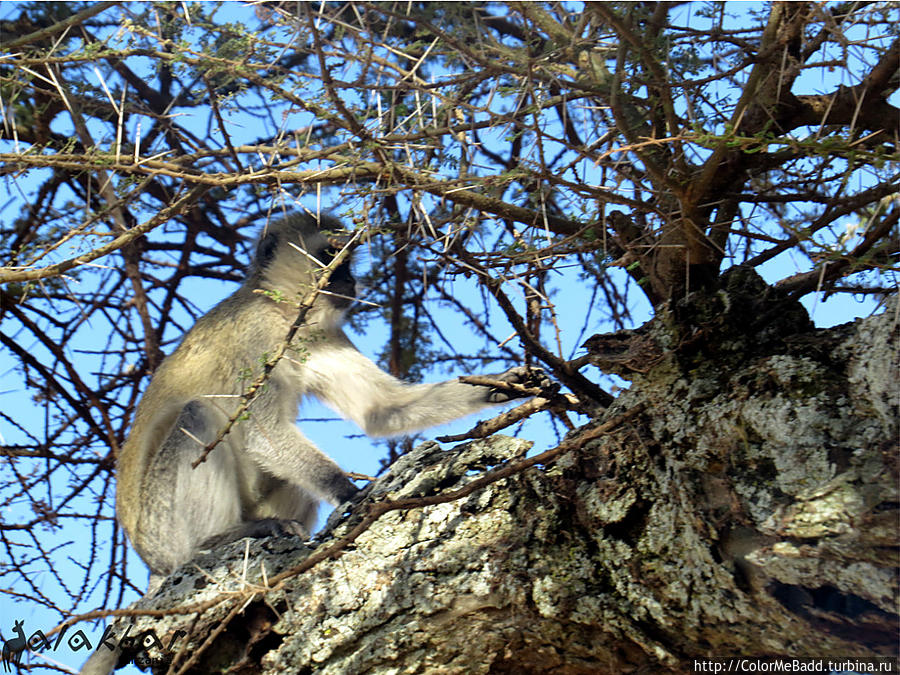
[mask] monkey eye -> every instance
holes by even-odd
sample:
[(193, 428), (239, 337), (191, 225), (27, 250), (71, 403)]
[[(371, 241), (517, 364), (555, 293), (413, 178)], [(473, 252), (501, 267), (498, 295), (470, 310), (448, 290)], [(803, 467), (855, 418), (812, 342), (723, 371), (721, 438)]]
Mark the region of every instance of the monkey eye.
[(326, 237), (329, 246), (333, 248), (337, 251), (341, 250), (349, 241), (350, 235), (346, 233), (343, 234), (339, 233), (334, 233)]

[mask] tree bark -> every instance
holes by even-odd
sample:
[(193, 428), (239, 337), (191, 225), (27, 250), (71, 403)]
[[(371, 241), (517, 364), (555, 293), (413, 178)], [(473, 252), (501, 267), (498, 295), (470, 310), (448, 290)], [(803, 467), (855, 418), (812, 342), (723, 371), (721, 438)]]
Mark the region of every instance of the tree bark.
[[(202, 612), (141, 618), (130, 635), (152, 629), (165, 645), (176, 628), (191, 634), (163, 654), (158, 669), (183, 646), (175, 665), (195, 672), (324, 673), (568, 673), (689, 672), (694, 658), (736, 656), (896, 656), (898, 640), (898, 305), (895, 297), (883, 314), (826, 330), (813, 329), (802, 307), (766, 288), (751, 271), (727, 274), (720, 293), (687, 300), (657, 315), (640, 338), (654, 341), (662, 355), (651, 368), (629, 370), (633, 382), (606, 414), (607, 419), (640, 405), (643, 411), (604, 435), (579, 443), (590, 426), (574, 431), (567, 442), (574, 448), (547, 465), (531, 467), (452, 502), (384, 513), (340, 553), (266, 591), (266, 580), (299, 563), (314, 550), (291, 538), (241, 541), (202, 556), (168, 579), (160, 593), (141, 606), (170, 609), (221, 597), (222, 602)], [(397, 461), (366, 493), (364, 503), (437, 494), (461, 487), (489, 467), (524, 456), (527, 441), (494, 436), (445, 451), (428, 442)], [(359, 525), (365, 506), (357, 504), (347, 518), (334, 517), (315, 543), (320, 551)]]

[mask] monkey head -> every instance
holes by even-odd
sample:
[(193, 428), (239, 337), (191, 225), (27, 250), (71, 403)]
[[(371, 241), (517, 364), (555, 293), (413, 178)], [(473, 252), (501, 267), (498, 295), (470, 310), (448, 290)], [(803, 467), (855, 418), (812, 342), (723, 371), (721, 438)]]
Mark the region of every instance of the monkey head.
[[(304, 213), (295, 213), (282, 220), (268, 224), (260, 234), (250, 278), (262, 288), (281, 291), (291, 298), (303, 293), (316, 283), (316, 272), (329, 263), (349, 239), (349, 234), (336, 219), (323, 215), (318, 218)], [(351, 305), (356, 296), (356, 287), (349, 256), (331, 274), (326, 291), (316, 302), (321, 303), (327, 302), (333, 309), (343, 310)]]

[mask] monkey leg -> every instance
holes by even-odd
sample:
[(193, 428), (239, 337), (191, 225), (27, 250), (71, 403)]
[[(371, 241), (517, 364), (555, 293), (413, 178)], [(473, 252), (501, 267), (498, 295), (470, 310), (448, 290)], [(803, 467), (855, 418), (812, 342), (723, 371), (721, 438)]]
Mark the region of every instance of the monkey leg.
[(180, 413), (174, 426), (144, 475), (141, 490), (142, 505), (137, 530), (132, 536), (132, 542), (153, 573), (167, 575), (179, 565), (191, 559), (199, 543), (233, 528), (241, 522), (241, 509), (240, 469), (227, 439), (214, 449), (201, 464), (194, 469), (191, 464), (199, 455), (205, 445), (214, 439), (224, 416), (212, 409), (201, 400), (187, 403)]

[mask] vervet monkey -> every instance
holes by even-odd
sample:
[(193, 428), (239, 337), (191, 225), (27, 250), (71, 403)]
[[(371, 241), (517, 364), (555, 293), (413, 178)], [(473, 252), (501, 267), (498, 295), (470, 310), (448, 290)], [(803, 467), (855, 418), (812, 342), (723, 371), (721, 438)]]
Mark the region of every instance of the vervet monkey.
[[(355, 349), (340, 327), (355, 296), (355, 284), (348, 259), (332, 273), (325, 291), (316, 298), (287, 354), (277, 363), (263, 389), (249, 407), (247, 418), (239, 422), (194, 470), (193, 465), (239, 407), (241, 394), (261, 373), (262, 363), (278, 349), (298, 315), (296, 300), (307, 295), (317, 281), (317, 271), (335, 256), (335, 238), (329, 239), (328, 232), (343, 232), (335, 219), (293, 215), (262, 230), (251, 270), (240, 289), (199, 319), (175, 351), (160, 364), (138, 406), (132, 429), (118, 460), (116, 512), (133, 545), (151, 570), (150, 593), (178, 566), (190, 560), (197, 550), (241, 537), (285, 533), (309, 535), (320, 497), (336, 505), (351, 497), (357, 490), (339, 467), (308, 440), (295, 426), (298, 404), (305, 395), (316, 396), (374, 436), (386, 436), (437, 425), (520, 395), (509, 391), (451, 381), (432, 384), (407, 384), (387, 374)], [(100, 646), (82, 668), (82, 675), (101, 675), (112, 671), (122, 652)], [(495, 378), (507, 382), (547, 384), (542, 372), (515, 367)]]
[[(342, 470), (299, 431), (295, 424), (298, 405), (305, 395), (315, 396), (373, 436), (394, 435), (444, 423), (522, 394), (453, 380), (429, 384), (408, 384), (390, 376), (356, 349), (340, 328), (356, 293), (349, 258), (332, 273), (325, 293), (318, 294), (290, 349), (272, 371), (261, 393), (251, 402), (246, 419), (239, 421), (199, 466), (191, 468), (207, 444), (213, 441), (239, 406), (241, 394), (261, 373), (262, 362), (280, 346), (297, 316), (296, 299), (306, 296), (316, 283), (317, 271), (334, 257), (336, 250), (326, 233), (343, 231), (336, 219), (295, 214), (262, 230), (251, 270), (242, 286), (199, 320), (157, 370), (138, 406), (133, 426), (118, 460), (116, 512), (134, 547), (151, 570), (151, 587), (204, 547), (240, 537), (282, 533), (310, 534), (320, 497), (337, 506), (358, 491)], [(495, 377), (505, 382), (546, 382), (545, 376), (520, 366)]]

